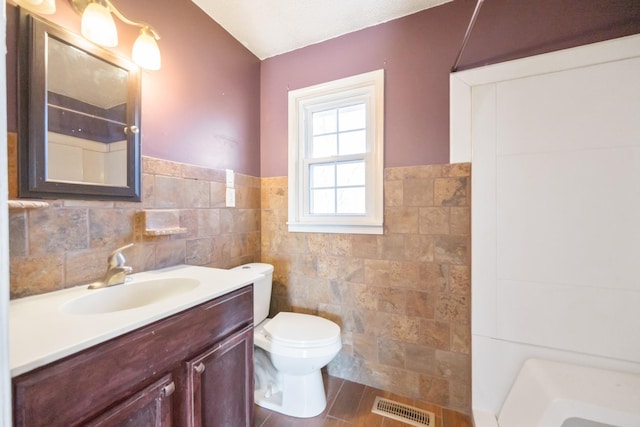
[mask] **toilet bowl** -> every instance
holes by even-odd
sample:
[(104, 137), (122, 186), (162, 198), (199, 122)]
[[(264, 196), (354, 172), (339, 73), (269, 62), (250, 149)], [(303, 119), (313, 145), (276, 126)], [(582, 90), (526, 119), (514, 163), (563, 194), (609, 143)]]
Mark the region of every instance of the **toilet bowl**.
[(303, 418), (316, 416), (326, 409), (326, 396), (321, 371), (337, 354), (341, 348), (340, 327), (333, 322), (318, 316), (298, 313), (280, 312), (272, 318), (267, 318), (271, 294), (273, 265), (258, 263), (252, 263), (235, 268), (252, 269), (263, 276), (254, 282), (254, 360), (255, 404), (286, 415)]

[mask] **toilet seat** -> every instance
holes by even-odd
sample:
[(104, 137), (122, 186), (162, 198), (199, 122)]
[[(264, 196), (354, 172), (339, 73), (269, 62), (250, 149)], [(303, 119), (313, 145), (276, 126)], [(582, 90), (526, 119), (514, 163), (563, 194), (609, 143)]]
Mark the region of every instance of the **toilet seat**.
[(330, 346), (340, 340), (340, 327), (331, 321), (317, 316), (299, 313), (281, 312), (263, 326), (269, 340), (274, 344), (281, 346), (299, 348), (313, 348)]

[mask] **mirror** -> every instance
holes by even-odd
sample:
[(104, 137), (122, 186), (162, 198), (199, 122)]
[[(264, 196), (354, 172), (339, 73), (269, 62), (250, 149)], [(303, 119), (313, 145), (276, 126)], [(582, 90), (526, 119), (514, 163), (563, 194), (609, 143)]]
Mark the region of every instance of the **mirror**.
[(139, 128), (140, 106), (140, 80), (138, 67), (128, 60), (93, 44), (81, 37), (21, 10), (19, 49), (19, 148), (20, 197), (92, 199), (140, 201), (140, 151)]

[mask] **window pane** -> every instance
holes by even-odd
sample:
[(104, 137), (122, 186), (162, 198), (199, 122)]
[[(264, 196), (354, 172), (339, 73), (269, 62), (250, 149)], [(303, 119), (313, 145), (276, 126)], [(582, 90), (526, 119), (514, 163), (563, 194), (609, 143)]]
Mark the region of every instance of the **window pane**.
[(360, 187), (358, 188), (353, 188), (337, 189), (337, 213), (342, 214), (365, 214), (365, 187)]
[(323, 189), (321, 190), (311, 190), (310, 214), (335, 214), (335, 190), (331, 189)]
[(317, 165), (310, 165), (310, 175), (311, 179), (310, 188), (320, 188), (335, 187), (335, 164), (319, 164)]
[(344, 133), (339, 134), (339, 155), (344, 155), (366, 153), (366, 133), (365, 129), (360, 131), (355, 131)]
[(365, 186), (365, 165), (364, 161), (359, 161), (357, 162), (339, 163), (337, 166), (337, 187), (354, 186)]
[(344, 131), (358, 129), (364, 129), (366, 126), (366, 115), (365, 104), (359, 104), (351, 106), (342, 108), (339, 109), (339, 131)]
[(319, 135), (329, 133), (335, 133), (337, 130), (337, 109), (330, 109), (332, 110), (321, 111), (312, 113), (313, 128), (312, 129), (312, 135)]
[(312, 141), (311, 158), (317, 158), (333, 156), (337, 155), (337, 134), (328, 134), (330, 135), (319, 136), (315, 136)]

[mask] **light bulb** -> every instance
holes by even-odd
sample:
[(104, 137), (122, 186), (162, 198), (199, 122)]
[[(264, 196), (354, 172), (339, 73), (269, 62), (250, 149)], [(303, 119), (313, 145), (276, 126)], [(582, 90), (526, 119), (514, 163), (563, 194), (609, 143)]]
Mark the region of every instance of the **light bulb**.
[(55, 0), (16, 0), (17, 4), (32, 12), (42, 14), (51, 14), (55, 13), (56, 9)]
[(113, 18), (107, 7), (97, 3), (90, 3), (85, 9), (82, 15), (81, 26), (81, 31), (83, 36), (96, 44), (107, 47), (113, 47), (118, 45), (118, 38), (116, 26)]
[(161, 66), (161, 58), (159, 49), (152, 31), (146, 27), (141, 29), (140, 33), (133, 46), (132, 57), (133, 61), (142, 68), (149, 70), (158, 70)]

